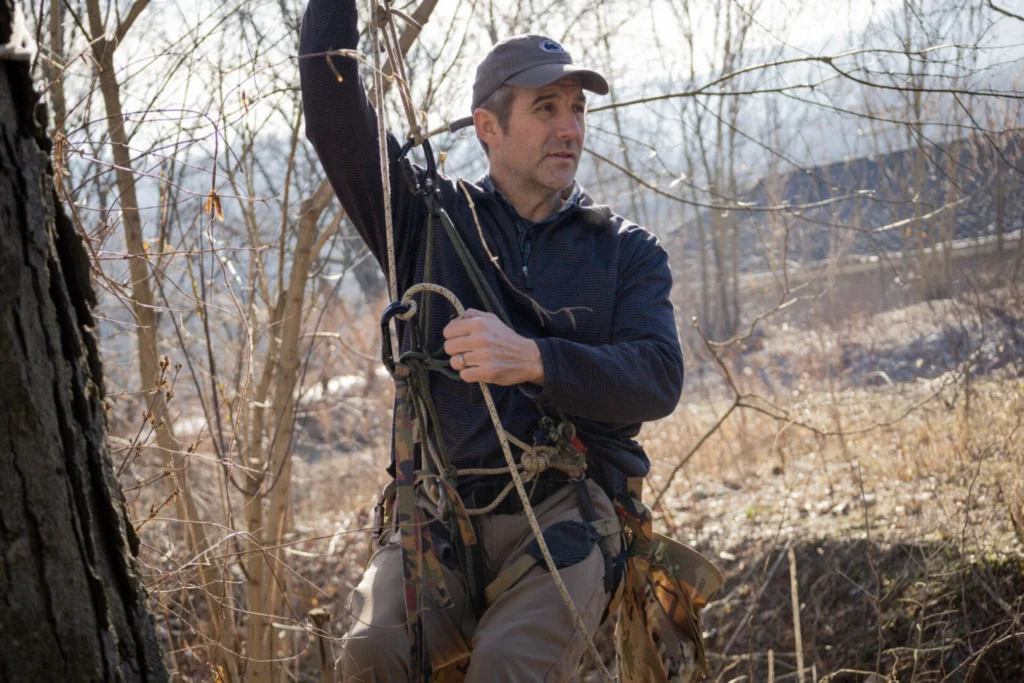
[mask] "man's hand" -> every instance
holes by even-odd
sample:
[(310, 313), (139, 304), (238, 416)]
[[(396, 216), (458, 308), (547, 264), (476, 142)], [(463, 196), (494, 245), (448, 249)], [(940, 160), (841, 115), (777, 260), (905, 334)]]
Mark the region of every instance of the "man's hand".
[(483, 382), (505, 386), (527, 382), (542, 386), (544, 382), (544, 370), (539, 349), (535, 341), (521, 336), (507, 326), (494, 314), (468, 308), (465, 318), (452, 321), (444, 328), (443, 333), (446, 340), (444, 348), (451, 358), (451, 367), (460, 373), (461, 379), (468, 383)]

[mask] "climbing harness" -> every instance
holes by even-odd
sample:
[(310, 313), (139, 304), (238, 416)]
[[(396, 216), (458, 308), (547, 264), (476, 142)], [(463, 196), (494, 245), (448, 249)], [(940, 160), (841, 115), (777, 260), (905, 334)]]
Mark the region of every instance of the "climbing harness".
[[(608, 682), (615, 680), (605, 668), (561, 577), (532, 508), (526, 484), (538, 481), (541, 474), (551, 470), (563, 472), (570, 481), (581, 481), (587, 469), (586, 458), (571, 423), (564, 421), (556, 426), (551, 418), (541, 421), (540, 430), (545, 438), (529, 445), (504, 430), (486, 382), (479, 384), (506, 461), (506, 467), (456, 469), (449, 458), (429, 389), (429, 372), (436, 371), (458, 378), (450, 369), (449, 362), (425, 347), (429, 326), (428, 293), (444, 297), (462, 318), (466, 308), (448, 288), (429, 282), (430, 263), (425, 264), (425, 281), (411, 286), (385, 309), (381, 319), (382, 360), (396, 382), (396, 396), (394, 433), (397, 518), (402, 544), (408, 626), (411, 648), (410, 681), (423, 681), (429, 672), (420, 616), (426, 589), (434, 606), (442, 609), (451, 605), (436, 555), (431, 531), (416, 503), (416, 485), (422, 482), (442, 522), (453, 521), (458, 530), (459, 546), (470, 554), (478, 551), (471, 517), (490, 513), (515, 489), (536, 539), (537, 548), (589, 649)], [(430, 245), (434, 223), (440, 223), (454, 244), (485, 307), (512, 325), (439, 200), (435, 164), (429, 140), (422, 143), (428, 169), (423, 182), (417, 182), (407, 156), (412, 140), (404, 146), (399, 158), (407, 179), (427, 204), (427, 241)], [(488, 506), (467, 510), (457, 491), (458, 476), (481, 476), (510, 474), (510, 481)], [(412, 347), (394, 359), (391, 323), (397, 320), (411, 325)], [(471, 596), (479, 593), (472, 571), (467, 571)], [(420, 469), (416, 469), (416, 443), (420, 444)], [(514, 445), (522, 453), (517, 464), (511, 450)], [(415, 297), (421, 293), (422, 311)]]
[[(410, 681), (423, 681), (429, 670), (420, 617), (425, 590), (435, 607), (442, 609), (451, 606), (438, 560), (432, 550), (434, 544), (431, 531), (416, 503), (416, 485), (421, 482), (438, 511), (441, 522), (453, 521), (458, 530), (462, 547), (468, 550), (478, 543), (470, 517), (489, 513), (515, 488), (535, 536), (536, 548), (549, 570), (589, 648), (595, 656), (597, 651), (566, 588), (529, 502), (531, 496), (524, 487), (549, 469), (561, 470), (573, 480), (581, 481), (586, 469), (585, 455), (575, 448), (562, 430), (554, 430), (560, 437), (555, 445), (529, 445), (504, 431), (487, 384), (480, 385), (506, 460), (505, 468), (469, 468), (457, 470), (448, 458), (444, 441), (437, 427), (436, 412), (429, 395), (428, 372), (439, 363), (429, 352), (414, 347), (395, 360), (391, 351), (390, 322), (396, 318), (411, 323), (419, 308), (413, 296), (422, 292), (431, 292), (445, 297), (462, 317), (466, 311), (455, 295), (442, 286), (426, 282), (410, 286), (399, 302), (388, 305), (382, 317), (382, 356), (396, 383), (395, 428), (396, 515), (402, 546), (409, 634), (412, 651)], [(494, 475), (509, 473), (511, 481), (489, 506), (467, 510), (456, 488), (457, 476)], [(417, 470), (415, 448), (419, 436), (421, 469)], [(513, 444), (523, 452), (517, 464), (511, 450)], [(413, 323), (413, 339), (420, 337)], [(472, 582), (474, 572), (469, 571), (466, 577)], [(447, 214), (435, 204), (442, 218)], [(615, 680), (608, 673), (606, 681)]]
[[(504, 468), (455, 468), (449, 456), (429, 387), (431, 371), (459, 380), (442, 349), (428, 350), (432, 295), (444, 297), (462, 318), (466, 308), (452, 291), (431, 281), (433, 230), (440, 224), (456, 251), (483, 306), (512, 328), (508, 315), (440, 201), (440, 188), (433, 150), (419, 125), (387, 0), (372, 3), (371, 40), (387, 244), (389, 303), (381, 315), (382, 361), (395, 381), (394, 448), (395, 480), (386, 487), (374, 511), (374, 543), (378, 541), (387, 519), (398, 529), (401, 545), (410, 654), (409, 680), (414, 683), (436, 680), (426, 648), (422, 619), (425, 600), (435, 609), (452, 607), (436, 548), (435, 532), (447, 534), (464, 572), (474, 613), (461, 624), (467, 641), (484, 609), (536, 565), (547, 567), (604, 682), (616, 681), (605, 666), (558, 570), (585, 558), (597, 544), (605, 558), (605, 589), (612, 597), (606, 617), (622, 604), (629, 615), (617, 627), (621, 682), (688, 680), (676, 677), (684, 657), (665, 665), (665, 643), (658, 641), (678, 625), (692, 643), (690, 656), (704, 667), (698, 611), (721, 584), (721, 574), (697, 552), (651, 532), (650, 511), (639, 501), (639, 480), (631, 480), (630, 492), (615, 500), (617, 517), (598, 519), (586, 488), (587, 450), (567, 418), (544, 415), (530, 445), (504, 430), (487, 383), (479, 384), (505, 459)], [(409, 191), (422, 199), (426, 207), (426, 251), (423, 281), (407, 288), (399, 298), (391, 204), (390, 175), (380, 54), (387, 53), (411, 133), (396, 158)], [(524, 554), (486, 586), (480, 585), (482, 560), (475, 518), (513, 505), (525, 515), (535, 538)], [(562, 522), (542, 531), (533, 510), (527, 485), (542, 493), (568, 485), (575, 486), (584, 522)], [(468, 508), (458, 492), (459, 477), (493, 477), (507, 474), (509, 481), (484, 505)], [(404, 325), (411, 344), (395, 358), (391, 326)], [(422, 146), (426, 164), (425, 173), (417, 173), (407, 156), (414, 146)], [(606, 538), (622, 535), (625, 551), (615, 558), (610, 554)], [(419, 496), (426, 495), (437, 519), (426, 519)], [(697, 583), (685, 572), (699, 566)], [(511, 448), (519, 449), (518, 463)]]

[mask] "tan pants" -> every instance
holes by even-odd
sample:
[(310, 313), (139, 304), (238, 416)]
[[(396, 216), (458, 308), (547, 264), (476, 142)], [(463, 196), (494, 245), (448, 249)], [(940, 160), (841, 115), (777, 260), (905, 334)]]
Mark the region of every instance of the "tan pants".
[[(435, 670), (472, 652), (464, 683), (518, 683), (541, 681), (554, 683), (566, 681), (574, 674), (587, 648), (547, 568), (535, 566), (484, 612), (468, 647), (459, 632), (460, 616), (467, 607), (466, 589), (458, 575), (445, 568), (445, 579), (455, 607), (443, 611), (427, 609), (423, 621), (425, 638)], [(343, 640), (342, 680), (349, 683), (402, 683), (408, 679), (409, 645), (406, 628), (401, 549), (398, 533), (385, 534), (351, 600), (352, 626)], [(524, 514), (485, 516), (481, 521), (481, 539), (489, 582), (517, 558), (534, 538)], [(589, 632), (594, 634), (610, 598), (604, 587), (605, 562), (597, 545), (584, 561), (559, 571)], [(543, 530), (562, 520), (581, 520), (576, 489), (570, 484), (533, 508)], [(598, 518), (615, 517), (614, 506), (606, 494), (592, 481), (587, 483)], [(620, 549), (620, 537), (607, 537), (608, 548), (616, 555)]]

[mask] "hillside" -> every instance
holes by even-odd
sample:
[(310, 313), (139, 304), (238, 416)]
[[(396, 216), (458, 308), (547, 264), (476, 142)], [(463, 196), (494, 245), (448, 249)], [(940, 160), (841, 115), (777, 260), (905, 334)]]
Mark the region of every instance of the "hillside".
[(705, 210), (667, 240), (688, 264), (699, 260), (699, 222), (709, 233), (713, 225), (738, 229), (738, 253), (742, 272), (766, 271), (766, 261), (781, 259), (784, 236), (787, 258), (792, 264), (807, 264), (840, 255), (873, 255), (934, 246), (943, 242), (1007, 233), (1024, 228), (1024, 135), (1008, 133), (994, 137), (979, 136), (839, 161), (762, 178), (736, 200), (754, 207), (785, 207), (775, 211), (745, 210), (729, 215)]

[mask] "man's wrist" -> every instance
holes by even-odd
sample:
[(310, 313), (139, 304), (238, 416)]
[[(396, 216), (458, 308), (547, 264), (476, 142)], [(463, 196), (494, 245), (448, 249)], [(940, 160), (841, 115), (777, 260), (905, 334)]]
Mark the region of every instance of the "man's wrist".
[(526, 381), (540, 387), (544, 387), (545, 377), (545, 373), (543, 361), (539, 346), (535, 340), (529, 339), (530, 352), (529, 373)]

